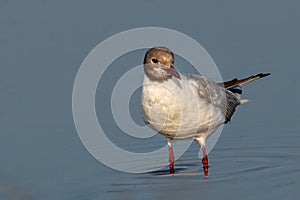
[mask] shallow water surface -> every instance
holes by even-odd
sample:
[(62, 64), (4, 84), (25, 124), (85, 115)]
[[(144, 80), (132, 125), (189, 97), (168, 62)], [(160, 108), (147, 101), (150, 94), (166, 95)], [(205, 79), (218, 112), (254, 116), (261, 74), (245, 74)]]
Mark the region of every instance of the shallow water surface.
[[(300, 61), (299, 50), (300, 20), (299, 1), (284, 1), (197, 1), (190, 3), (175, 1), (137, 0), (130, 3), (123, 1), (89, 1), (85, 2), (77, 0), (53, 1), (44, 0), (36, 1), (0, 0), (0, 140), (0, 199), (44, 200), (123, 199), (261, 199), (267, 200), (296, 199), (300, 194), (300, 160), (299, 135), (300, 131), (299, 88)], [(117, 171), (106, 166), (91, 156), (80, 140), (73, 122), (72, 109), (72, 92), (74, 80), (81, 63), (90, 51), (104, 39), (133, 27), (155, 26), (170, 28), (187, 34), (201, 44), (213, 58), (225, 80), (246, 76), (262, 72), (272, 72), (270, 76), (252, 83), (243, 87), (243, 97), (251, 101), (238, 108), (230, 123), (226, 125), (215, 147), (209, 154), (209, 177), (204, 177), (199, 156), (199, 146), (194, 142), (188, 150), (175, 163), (176, 174), (172, 175), (168, 173), (167, 151), (163, 153), (166, 159), (157, 158), (157, 164), (149, 166), (145, 165), (145, 169), (156, 169), (148, 173), (132, 174)], [(128, 151), (143, 153), (158, 149), (166, 145), (166, 139), (160, 135), (145, 139), (131, 138), (120, 130), (112, 117), (110, 99), (113, 88), (118, 78), (133, 67), (142, 64), (145, 48), (121, 56), (109, 66), (99, 83), (96, 94), (96, 108), (98, 120), (105, 130), (106, 135), (114, 144)], [(132, 118), (138, 125), (143, 126), (138, 105), (139, 90), (137, 90), (130, 101), (129, 109)], [(185, 60), (177, 56), (175, 62), (176, 69), (183, 73), (195, 72), (194, 68)], [(133, 160), (123, 158), (114, 162), (135, 163), (146, 163), (147, 159)], [(106, 155), (110, 156), (109, 150), (105, 149)], [(143, 74), (136, 78), (142, 80)]]
[[(190, 198), (207, 198), (214, 199), (218, 198), (251, 199), (259, 199), (286, 198), (291, 199), (298, 193), (297, 189), (299, 184), (300, 170), (298, 166), (300, 161), (298, 151), (297, 142), (291, 140), (296, 137), (296, 132), (286, 132), (284, 138), (276, 137), (276, 132), (274, 138), (265, 143), (264, 145), (260, 144), (255, 145), (255, 141), (259, 138), (254, 138), (247, 135), (241, 136), (237, 129), (229, 132), (228, 127), (215, 148), (209, 155), (210, 166), (208, 178), (203, 176), (202, 165), (197, 157), (198, 145), (192, 145), (191, 149), (182, 156), (175, 164), (176, 173), (173, 175), (169, 175), (167, 166), (164, 170), (143, 174), (135, 174), (127, 175), (125, 180), (117, 180), (119, 183), (108, 186), (106, 191), (108, 196), (120, 197), (125, 196), (129, 198), (137, 198), (142, 197), (146, 199), (157, 198), (171, 198), (175, 199)], [(280, 142), (289, 142), (288, 146), (279, 146)], [(266, 136), (260, 136), (260, 140), (268, 139)], [(238, 137), (240, 137), (240, 142), (238, 142)], [(284, 140), (286, 137), (291, 139)], [(227, 137), (230, 133), (232, 135)]]

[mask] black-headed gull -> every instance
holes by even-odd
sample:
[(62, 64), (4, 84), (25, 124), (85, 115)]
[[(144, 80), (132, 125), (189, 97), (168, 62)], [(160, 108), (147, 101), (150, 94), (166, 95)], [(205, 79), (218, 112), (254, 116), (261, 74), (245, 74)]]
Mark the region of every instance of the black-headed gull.
[[(247, 101), (240, 99), (242, 91), (240, 87), (244, 84), (269, 75), (269, 73), (264, 74), (262, 73), (243, 79), (235, 79), (222, 83), (216, 83), (199, 74), (190, 74), (180, 75), (174, 67), (174, 54), (168, 48), (162, 47), (153, 47), (146, 52), (144, 60), (144, 68), (145, 76), (142, 91), (141, 101), (142, 107), (142, 115), (144, 120), (149, 126), (163, 135), (167, 138), (169, 154), (170, 173), (174, 173), (174, 158), (172, 146), (172, 140), (177, 139), (193, 139), (197, 141), (201, 147), (203, 154), (202, 162), (205, 176), (208, 176), (208, 159), (205, 148), (206, 138), (210, 135), (222, 124), (229, 122), (237, 106)], [(172, 79), (173, 76), (178, 79)]]

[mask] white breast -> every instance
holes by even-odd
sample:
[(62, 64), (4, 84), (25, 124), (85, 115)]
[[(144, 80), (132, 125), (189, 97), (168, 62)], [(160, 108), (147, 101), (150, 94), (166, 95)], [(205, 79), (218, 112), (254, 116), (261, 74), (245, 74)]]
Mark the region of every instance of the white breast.
[(200, 135), (207, 136), (217, 129), (217, 127), (224, 122), (224, 117), (220, 110), (199, 97), (197, 89), (190, 81), (183, 76), (181, 80), (176, 80), (170, 79), (167, 81), (161, 82), (156, 82), (149, 80), (145, 75), (141, 101), (144, 121), (150, 125), (150, 127), (168, 137), (179, 139), (183, 139), (192, 138)]

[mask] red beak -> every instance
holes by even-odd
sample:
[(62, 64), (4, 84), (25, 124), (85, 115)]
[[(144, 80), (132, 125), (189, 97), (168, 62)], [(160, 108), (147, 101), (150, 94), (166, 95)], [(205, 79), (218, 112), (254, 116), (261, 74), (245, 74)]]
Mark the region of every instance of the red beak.
[(179, 74), (176, 70), (172, 64), (170, 67), (171, 68), (164, 68), (165, 71), (169, 74), (174, 76), (179, 79), (181, 79), (180, 75)]

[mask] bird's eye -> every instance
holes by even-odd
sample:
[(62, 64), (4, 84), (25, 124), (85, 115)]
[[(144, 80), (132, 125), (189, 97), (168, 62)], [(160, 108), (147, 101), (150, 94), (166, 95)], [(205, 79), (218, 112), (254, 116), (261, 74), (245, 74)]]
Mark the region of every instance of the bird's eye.
[(158, 63), (158, 60), (156, 58), (152, 58), (151, 61), (154, 63)]

